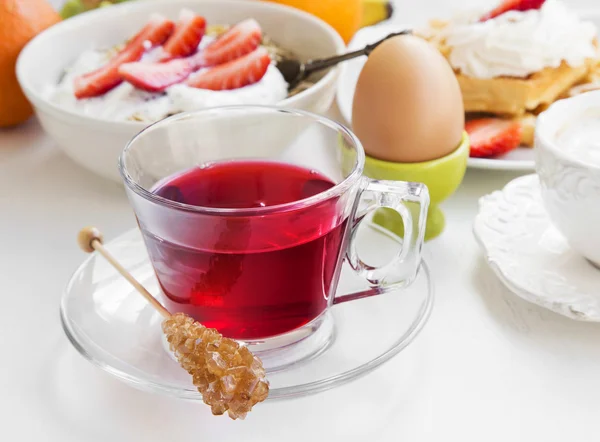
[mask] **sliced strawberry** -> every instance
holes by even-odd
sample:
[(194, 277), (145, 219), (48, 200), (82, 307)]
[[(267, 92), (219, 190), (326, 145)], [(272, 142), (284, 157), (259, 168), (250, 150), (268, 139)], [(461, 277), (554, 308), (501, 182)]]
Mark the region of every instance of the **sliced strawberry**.
[(161, 63), (148, 63), (140, 62), (126, 63), (120, 66), (118, 71), (122, 79), (132, 84), (137, 88), (152, 92), (159, 92), (164, 90), (168, 87), (183, 81), (193, 72), (200, 67), (194, 62), (193, 57), (187, 57), (173, 60)]
[(546, 0), (504, 0), (503, 3), (490, 12), (481, 17), (480, 20), (482, 22), (492, 19), (501, 15), (509, 11), (525, 11), (533, 9), (540, 9)]
[(253, 19), (248, 19), (237, 24), (222, 35), (215, 41), (207, 46), (203, 51), (204, 63), (205, 66), (214, 66), (228, 62), (245, 55), (255, 50), (259, 45), (262, 39), (262, 32), (259, 24)]
[(495, 118), (485, 118), (467, 121), (465, 125), (465, 129), (469, 135), (470, 139), (470, 156), (480, 158), (489, 158), (509, 152), (519, 146), (522, 132), (522, 128), (519, 122), (510, 120), (506, 120)]
[(161, 44), (167, 39), (172, 32), (174, 27), (173, 22), (159, 15), (155, 15), (151, 19), (140, 32), (133, 37), (122, 50), (105, 65), (98, 69), (89, 73), (79, 76), (74, 79), (74, 90), (75, 96), (79, 99), (92, 97), (102, 95), (115, 87), (121, 83), (122, 79), (118, 72), (119, 66), (125, 63), (139, 60), (145, 51)]
[(204, 17), (195, 14), (189, 10), (183, 10), (180, 15), (180, 19), (176, 27), (174, 32), (164, 45), (163, 48), (164, 52), (161, 56), (161, 61), (182, 57), (187, 57), (195, 52), (205, 33), (206, 27), (206, 21)]
[(268, 51), (265, 48), (261, 47), (252, 52), (234, 60), (211, 68), (201, 72), (191, 78), (186, 82), (189, 86), (203, 89), (218, 90), (227, 90), (240, 88), (260, 81), (266, 73), (271, 61)]

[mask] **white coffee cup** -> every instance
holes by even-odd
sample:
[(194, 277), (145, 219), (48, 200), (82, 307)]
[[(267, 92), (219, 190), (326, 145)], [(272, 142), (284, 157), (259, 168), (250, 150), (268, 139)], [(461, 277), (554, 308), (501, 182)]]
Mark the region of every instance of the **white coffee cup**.
[(550, 217), (557, 228), (568, 239), (570, 246), (600, 268), (600, 90), (558, 101), (538, 117), (535, 136), (536, 169), (540, 179), (543, 202)]

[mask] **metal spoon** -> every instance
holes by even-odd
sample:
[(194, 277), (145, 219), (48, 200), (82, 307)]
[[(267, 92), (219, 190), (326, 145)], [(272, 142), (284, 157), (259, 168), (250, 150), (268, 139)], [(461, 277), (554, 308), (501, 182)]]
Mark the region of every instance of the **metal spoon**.
[(329, 68), (341, 62), (345, 61), (365, 55), (367, 56), (381, 43), (390, 38), (401, 35), (411, 34), (412, 30), (405, 30), (400, 32), (391, 34), (382, 39), (359, 50), (323, 59), (311, 60), (305, 63), (295, 59), (283, 59), (277, 63), (277, 67), (290, 87), (290, 89), (294, 88), (297, 84), (305, 79), (313, 73)]

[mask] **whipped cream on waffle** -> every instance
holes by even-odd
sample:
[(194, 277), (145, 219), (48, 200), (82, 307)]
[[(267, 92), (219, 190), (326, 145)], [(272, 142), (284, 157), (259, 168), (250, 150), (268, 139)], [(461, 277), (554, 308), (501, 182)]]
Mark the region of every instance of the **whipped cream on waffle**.
[(491, 78), (503, 76), (524, 78), (546, 68), (556, 68), (564, 62), (573, 67), (582, 66), (589, 58), (597, 58), (599, 54), (595, 44), (597, 30), (593, 23), (581, 20), (578, 15), (559, 0), (547, 0), (539, 10), (517, 11), (510, 11), (484, 22), (477, 21), (482, 14), (457, 17), (444, 29), (443, 34), (446, 44), (451, 49), (449, 60), (453, 67), (464, 75), (479, 78)]

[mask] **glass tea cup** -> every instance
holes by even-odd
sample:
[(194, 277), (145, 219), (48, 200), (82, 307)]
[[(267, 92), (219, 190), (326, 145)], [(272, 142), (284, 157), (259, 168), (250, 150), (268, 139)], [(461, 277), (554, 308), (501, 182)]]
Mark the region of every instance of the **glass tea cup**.
[[(209, 109), (172, 116), (146, 128), (125, 147), (119, 162), (121, 173), (163, 295), (162, 301), (171, 312), (185, 312), (206, 326), (216, 328), (226, 336), (244, 341), (261, 356), (268, 369), (276, 369), (315, 355), (324, 349), (332, 338), (333, 326), (329, 310), (333, 304), (381, 293), (409, 285), (416, 277), (420, 265), (429, 197), (426, 186), (416, 183), (371, 180), (362, 176), (365, 157), (360, 141), (348, 129), (324, 117), (298, 110), (261, 106), (236, 106)], [(384, 207), (397, 211), (404, 222), (404, 236), (401, 249), (391, 261), (382, 267), (372, 267), (360, 259), (354, 239), (361, 220), (372, 211)], [(335, 295), (344, 260), (360, 275), (367, 279), (372, 288), (364, 292), (345, 295)]]

